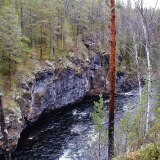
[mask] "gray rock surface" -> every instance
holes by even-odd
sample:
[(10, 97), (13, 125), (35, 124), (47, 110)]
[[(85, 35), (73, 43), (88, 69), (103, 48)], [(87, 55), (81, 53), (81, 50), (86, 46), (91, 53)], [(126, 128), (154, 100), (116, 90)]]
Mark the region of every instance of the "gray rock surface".
[[(7, 125), (7, 129), (9, 134), (9, 138), (11, 150), (13, 152), (16, 148), (20, 134), (27, 124), (35, 122), (39, 117), (45, 110), (54, 110), (59, 109), (69, 104), (73, 104), (77, 102), (82, 101), (86, 95), (99, 95), (99, 92), (104, 92), (108, 93), (109, 89), (109, 84), (106, 75), (108, 75), (107, 69), (103, 67), (102, 62), (102, 58), (103, 58), (101, 54), (95, 54), (94, 56), (85, 62), (77, 60), (73, 61), (73, 67), (75, 64), (75, 68), (71, 67), (67, 67), (62, 69), (55, 68), (51, 65), (46, 64), (46, 66), (43, 70), (39, 70), (35, 73), (35, 77), (30, 81), (26, 81), (21, 84), (21, 89), (23, 93), (21, 92), (19, 96), (14, 99), (19, 104), (20, 108), (16, 106), (14, 111), (10, 110), (6, 112), (7, 118), (6, 117)], [(127, 83), (126, 75), (120, 72), (117, 76), (117, 92), (120, 92), (132, 89), (132, 82)], [(0, 136), (0, 143), (1, 149), (3, 145), (1, 133)]]

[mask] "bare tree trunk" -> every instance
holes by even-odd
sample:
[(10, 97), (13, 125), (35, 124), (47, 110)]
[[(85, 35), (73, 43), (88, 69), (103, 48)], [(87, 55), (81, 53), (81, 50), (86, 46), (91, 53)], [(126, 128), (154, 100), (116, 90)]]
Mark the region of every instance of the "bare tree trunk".
[(11, 160), (11, 155), (9, 147), (8, 133), (6, 128), (5, 121), (4, 113), (3, 109), (2, 100), (2, 94), (0, 90), (0, 117), (1, 115), (0, 119), (1, 125), (1, 130), (3, 138), (3, 144), (4, 146), (3, 151), (4, 149), (4, 154), (5, 160)]
[(110, 0), (111, 5), (110, 6), (111, 11), (110, 18), (110, 91), (109, 96), (110, 100), (109, 111), (109, 116), (108, 133), (108, 160), (111, 160), (113, 158), (114, 154), (114, 114), (115, 96), (115, 60), (116, 42), (116, 30), (115, 13), (115, 0)]
[(146, 48), (147, 62), (147, 72), (148, 76), (147, 74), (148, 85), (148, 89), (147, 104), (147, 108), (146, 119), (146, 123), (145, 138), (148, 134), (149, 128), (150, 115), (151, 105), (150, 107), (151, 95), (151, 63), (150, 59), (151, 51), (151, 45), (149, 36), (149, 32), (147, 27), (147, 23), (145, 18), (142, 12), (141, 13), (141, 20), (143, 28), (145, 40), (146, 41), (145, 50)]
[(141, 81), (140, 70), (139, 66), (138, 55), (137, 50), (138, 52), (137, 47), (137, 46), (135, 42), (136, 41), (134, 35), (133, 38), (134, 48), (135, 56), (135, 60), (137, 71), (138, 82), (139, 90), (139, 98), (141, 103), (142, 97), (142, 90)]
[(148, 89), (147, 104), (146, 122), (145, 134), (145, 138), (147, 137), (149, 129), (150, 113), (151, 108), (150, 104), (151, 98), (151, 65), (150, 56), (152, 51), (151, 50), (151, 43), (149, 34), (149, 30), (145, 15), (144, 16), (143, 5), (143, 0), (142, 0), (138, 3), (140, 4), (136, 3), (135, 3), (137, 6), (140, 16), (143, 29), (144, 36), (145, 42), (145, 47), (147, 59), (147, 73)]

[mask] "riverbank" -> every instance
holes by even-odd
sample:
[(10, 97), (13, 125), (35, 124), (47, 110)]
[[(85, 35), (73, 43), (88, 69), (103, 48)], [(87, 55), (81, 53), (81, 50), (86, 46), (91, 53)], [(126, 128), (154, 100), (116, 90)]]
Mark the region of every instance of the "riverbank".
[[(74, 105), (71, 105), (62, 109), (58, 109), (57, 111), (53, 111), (49, 113), (45, 113), (34, 123), (27, 129), (22, 132), (21, 138), (19, 142), (18, 147), (14, 155), (13, 154), (13, 159), (29, 158), (32, 159), (65, 159), (72, 160), (73, 158), (82, 159), (87, 159), (85, 154), (87, 150), (84, 146), (88, 144), (82, 141), (82, 139), (85, 141), (82, 137), (89, 137), (93, 132), (94, 125), (92, 119), (92, 113), (94, 110), (94, 105), (93, 100), (85, 98), (83, 101)], [(136, 95), (122, 95), (117, 97), (116, 104), (116, 124), (124, 113), (127, 103), (131, 102), (135, 102), (137, 96), (134, 92), (132, 93)], [(104, 98), (105, 104), (106, 105), (109, 103), (108, 98)]]

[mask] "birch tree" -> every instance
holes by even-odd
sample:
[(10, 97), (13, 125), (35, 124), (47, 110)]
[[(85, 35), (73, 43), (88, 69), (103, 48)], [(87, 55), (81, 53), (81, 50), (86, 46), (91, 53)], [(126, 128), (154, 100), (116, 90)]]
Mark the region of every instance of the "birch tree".
[(144, 38), (145, 42), (145, 46), (147, 61), (147, 80), (148, 88), (147, 105), (146, 122), (146, 128), (145, 133), (146, 137), (148, 135), (149, 127), (150, 118), (151, 106), (150, 107), (151, 103), (151, 86), (152, 88), (151, 83), (151, 62), (150, 57), (152, 54), (152, 50), (150, 34), (149, 28), (148, 24), (149, 25), (144, 11), (143, 4), (143, 0), (141, 0), (140, 3), (136, 3), (136, 5), (138, 9), (140, 17), (141, 22), (143, 29)]
[(129, 33), (130, 37), (129, 41), (132, 42), (132, 45), (128, 46), (127, 45), (121, 46), (125, 49), (123, 50), (126, 50), (127, 54), (131, 55), (131, 57), (132, 57), (136, 67), (135, 70), (135, 71), (137, 74), (138, 85), (139, 91), (139, 99), (141, 102), (142, 94), (142, 89), (141, 76), (140, 65), (139, 58), (139, 54), (142, 54), (139, 52), (141, 52), (140, 48), (142, 47), (142, 39), (141, 32), (142, 34), (140, 27), (139, 21), (137, 19), (137, 14), (133, 12), (130, 11), (132, 15), (132, 19), (129, 19), (131, 18), (127, 16), (126, 19), (125, 27), (127, 27), (127, 32)]

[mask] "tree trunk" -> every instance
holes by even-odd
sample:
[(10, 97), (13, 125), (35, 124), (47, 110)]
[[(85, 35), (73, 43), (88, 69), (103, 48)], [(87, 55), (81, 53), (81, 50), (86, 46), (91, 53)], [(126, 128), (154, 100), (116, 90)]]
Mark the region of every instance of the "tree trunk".
[(63, 26), (63, 20), (61, 18), (61, 29), (62, 33), (61, 37), (62, 41), (61, 42), (61, 47), (63, 53), (64, 51), (64, 39)]
[(8, 68), (9, 72), (9, 87), (11, 88), (12, 79), (11, 75), (12, 77), (11, 66), (11, 61), (12, 63), (10, 56), (12, 55), (9, 55), (8, 64), (9, 62), (8, 66), (9, 64)]
[(54, 52), (53, 39), (53, 0), (51, 3), (51, 12), (50, 25), (50, 53), (49, 58), (50, 60), (52, 55), (53, 57)]
[[(43, 37), (42, 36), (43, 24), (42, 19), (43, 21), (43, 12), (42, 14), (41, 12), (41, 17), (40, 30), (40, 35), (41, 33), (40, 38), (40, 60), (42, 60), (43, 50)], [(43, 0), (42, 1), (42, 6), (41, 4), (42, 13), (43, 11)]]
[(115, 13), (115, 0), (110, 0), (111, 5), (110, 6), (111, 11), (110, 18), (110, 91), (109, 96), (110, 100), (109, 111), (109, 116), (108, 133), (108, 160), (111, 160), (114, 155), (114, 113), (115, 95), (115, 63), (116, 39), (116, 30)]
[(21, 2), (21, 23), (22, 35), (24, 30), (23, 17), (23, 0)]
[(151, 50), (151, 45), (149, 36), (149, 32), (147, 27), (147, 23), (145, 18), (142, 12), (141, 14), (141, 20), (143, 28), (144, 34), (144, 36), (146, 43), (145, 47), (147, 59), (147, 72), (148, 76), (147, 74), (148, 86), (148, 91), (147, 102), (147, 106), (146, 121), (146, 125), (145, 134), (145, 138), (148, 134), (149, 128), (150, 115), (151, 105), (150, 107), (151, 95), (151, 64), (150, 60)]
[(0, 117), (1, 115), (0, 119), (1, 125), (1, 130), (3, 138), (3, 142), (4, 148), (3, 147), (4, 153), (5, 160), (11, 160), (11, 155), (9, 147), (8, 133), (6, 128), (5, 121), (4, 113), (2, 103), (2, 94), (0, 90)]
[(53, 32), (52, 19), (52, 14), (51, 17), (50, 22), (51, 20), (50, 25), (50, 52), (49, 59), (51, 59), (51, 55), (53, 55), (53, 50), (52, 43), (53, 45), (52, 41), (53, 37)]
[(9, 33), (7, 33), (8, 37), (8, 65), (9, 79), (9, 86), (11, 89), (11, 78), (12, 74), (11, 69), (11, 61), (12, 63), (11, 56), (11, 36), (10, 38), (11, 34), (10, 31), (11, 33), (10, 29), (11, 31), (11, 27), (9, 27)]
[(40, 39), (40, 60), (42, 60), (42, 56), (43, 52), (42, 47), (43, 43), (42, 32), (42, 25), (41, 23), (40, 30), (41, 34)]
[[(80, 20), (81, 16), (79, 14), (78, 16), (77, 29), (77, 36), (79, 36), (80, 32)], [(82, 4), (78, 4), (80, 5), (79, 9), (81, 13), (82, 10)], [(79, 1), (79, 3), (80, 3), (80, 2)]]
[(98, 160), (101, 160), (101, 132), (99, 128), (98, 133), (99, 131), (98, 136)]
[(32, 10), (30, 8), (30, 38), (31, 44), (31, 48), (33, 48), (33, 44), (32, 31)]
[(138, 52), (135, 38), (133, 35), (134, 50), (135, 54), (135, 60), (137, 71), (138, 82), (139, 90), (139, 98), (141, 103), (142, 97), (142, 92), (141, 79), (140, 71), (138, 58), (138, 54), (137, 50)]
[(152, 52), (151, 47), (150, 35), (148, 34), (150, 34), (148, 24), (146, 20), (146, 19), (143, 9), (143, 1), (141, 0), (139, 5), (138, 3), (137, 6), (140, 16), (143, 29), (144, 36), (145, 42), (145, 46), (147, 61), (147, 75), (148, 87), (147, 85), (148, 89), (147, 104), (146, 120), (145, 137), (146, 138), (148, 134), (149, 129), (150, 115), (151, 108), (150, 104), (151, 98), (151, 65), (150, 56)]

